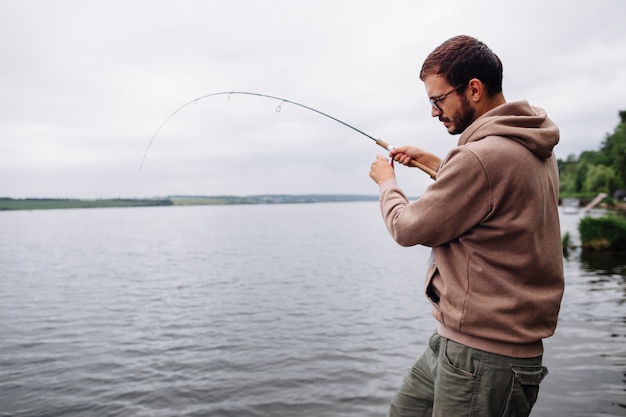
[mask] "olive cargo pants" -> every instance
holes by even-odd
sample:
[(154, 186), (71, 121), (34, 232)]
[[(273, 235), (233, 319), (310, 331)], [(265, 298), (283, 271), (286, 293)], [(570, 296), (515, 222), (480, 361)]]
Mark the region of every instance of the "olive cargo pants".
[(513, 417), (528, 416), (537, 398), (540, 383), (547, 373), (547, 369), (542, 366), (542, 357), (530, 358), (513, 358), (485, 352), (462, 345), (435, 334), (431, 337), (428, 347), (407, 376), (393, 399), (387, 417)]

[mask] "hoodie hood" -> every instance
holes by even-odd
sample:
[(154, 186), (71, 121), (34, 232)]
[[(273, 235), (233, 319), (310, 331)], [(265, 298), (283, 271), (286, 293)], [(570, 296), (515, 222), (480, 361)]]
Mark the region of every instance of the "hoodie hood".
[(556, 125), (548, 118), (545, 110), (541, 108), (532, 106), (526, 101), (518, 101), (500, 105), (479, 117), (463, 132), (458, 142), (459, 146), (482, 139), (489, 136), (498, 136), (513, 140), (521, 144), (534, 154), (543, 159), (550, 158), (553, 149), (559, 141), (559, 131)]

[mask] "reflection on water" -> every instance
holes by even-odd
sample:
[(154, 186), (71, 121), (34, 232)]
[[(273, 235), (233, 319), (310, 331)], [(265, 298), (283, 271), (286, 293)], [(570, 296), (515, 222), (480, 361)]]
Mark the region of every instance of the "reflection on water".
[[(626, 415), (626, 311), (624, 307), (626, 300), (626, 258), (619, 254), (583, 253), (578, 249), (571, 252), (564, 262), (566, 286), (556, 335), (546, 341), (545, 361), (551, 372), (542, 385), (539, 399), (533, 416), (622, 416)], [(582, 215), (561, 215), (562, 231), (569, 231), (576, 242), (578, 238), (577, 224)]]
[(580, 265), (583, 270), (598, 275), (612, 275), (624, 277), (626, 276), (626, 263), (624, 258), (626, 254), (622, 253), (585, 252), (580, 254)]

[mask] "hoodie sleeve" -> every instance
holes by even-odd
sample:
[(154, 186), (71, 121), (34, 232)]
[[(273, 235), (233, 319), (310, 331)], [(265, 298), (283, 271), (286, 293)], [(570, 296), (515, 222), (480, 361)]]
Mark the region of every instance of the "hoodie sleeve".
[(429, 186), (419, 199), (410, 203), (395, 181), (390, 180), (380, 184), (380, 205), (384, 221), (393, 239), (402, 246), (424, 245), (429, 246), (440, 246), (461, 236), (481, 221), (491, 210), (491, 185), (485, 169), (475, 154), (465, 147), (459, 147), (452, 150), (437, 173), (437, 180)]

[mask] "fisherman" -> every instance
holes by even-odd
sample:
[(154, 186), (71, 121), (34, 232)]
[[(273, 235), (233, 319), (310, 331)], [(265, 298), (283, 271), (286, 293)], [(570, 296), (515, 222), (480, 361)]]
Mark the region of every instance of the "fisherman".
[(468, 36), (455, 36), (437, 47), (423, 62), (420, 74), (432, 106), (431, 115), (439, 119), (450, 134), (460, 136), (457, 144), (442, 161), (437, 156), (412, 146), (397, 147), (389, 152), (391, 159), (408, 166), (417, 161), (436, 170), (436, 179), (416, 201), (410, 202), (398, 185), (393, 168), (384, 156), (379, 155), (371, 167), (370, 176), (379, 186), (382, 216), (392, 237), (401, 246), (423, 245), (433, 248), (426, 274), (425, 293), (432, 305), (433, 315), (438, 322), (437, 332), (430, 338), (427, 348), (406, 377), (391, 403), (388, 416), (480, 416), (528, 416), (535, 403), (540, 384), (548, 370), (542, 366), (543, 340), (554, 333), (564, 288), (564, 282), (558, 210), (558, 171), (553, 149), (559, 139), (559, 130), (543, 110), (524, 101), (506, 102), (502, 92), (502, 62), (483, 42)]

